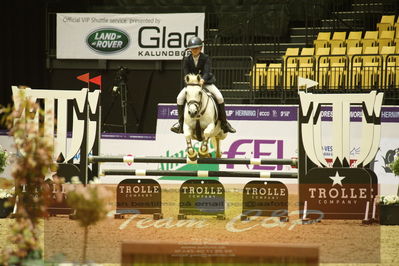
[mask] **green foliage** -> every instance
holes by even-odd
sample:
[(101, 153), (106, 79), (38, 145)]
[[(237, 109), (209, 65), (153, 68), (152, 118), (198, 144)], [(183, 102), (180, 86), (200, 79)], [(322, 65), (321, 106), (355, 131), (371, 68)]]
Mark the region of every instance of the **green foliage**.
[(42, 258), (42, 250), (41, 250), (38, 238), (39, 233), (37, 227), (36, 229), (30, 220), (25, 218), (21, 218), (16, 222), (11, 225), (11, 235), (9, 241), (14, 245), (7, 245), (3, 251), (2, 258), (4, 265), (33, 265), (33, 262), (43, 263)]
[(394, 176), (399, 176), (399, 156), (397, 156), (395, 161), (392, 163), (391, 163), (390, 167), (393, 172), (396, 175)]
[(8, 152), (6, 150), (5, 151), (1, 145), (0, 146), (0, 173), (2, 173), (5, 169), (6, 165), (7, 167), (8, 161)]

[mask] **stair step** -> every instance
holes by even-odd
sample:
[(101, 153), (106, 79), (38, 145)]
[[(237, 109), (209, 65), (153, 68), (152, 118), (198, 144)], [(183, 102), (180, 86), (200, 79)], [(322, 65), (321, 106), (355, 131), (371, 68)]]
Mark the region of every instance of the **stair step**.
[(352, 5), (352, 9), (355, 11), (360, 11), (369, 10), (371, 7), (374, 10), (379, 10), (383, 11), (384, 10), (384, 6), (383, 3), (366, 3), (368, 4), (362, 3), (361, 4), (357, 3), (358, 4), (353, 3)]
[(361, 20), (355, 19), (345, 19), (341, 20), (331, 19), (324, 19), (326, 20), (322, 20), (322, 26), (324, 27), (328, 27), (332, 29), (332, 31), (348, 31), (358, 29), (363, 30), (363, 23)]
[(306, 28), (302, 27), (298, 28), (290, 28), (290, 32), (291, 36), (298, 35), (304, 35), (308, 34), (308, 36), (311, 36), (313, 34), (316, 38), (318, 34), (320, 32), (326, 32), (334, 30), (335, 29), (337, 28), (332, 27), (317, 27), (313, 28), (309, 27), (306, 31)]
[(290, 35), (290, 43), (300, 43), (313, 42), (313, 40), (317, 38), (317, 35), (312, 35), (308, 34), (310, 35)]

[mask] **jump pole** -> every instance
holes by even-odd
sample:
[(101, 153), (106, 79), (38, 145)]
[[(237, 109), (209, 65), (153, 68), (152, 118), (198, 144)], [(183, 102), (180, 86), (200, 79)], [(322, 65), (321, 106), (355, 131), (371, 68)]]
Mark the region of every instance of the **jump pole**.
[(111, 170), (102, 170), (101, 175), (105, 176), (105, 175), (138, 176), (181, 176), (204, 177), (231, 177), (254, 178), (298, 178), (298, 172), (278, 172), (256, 171), (186, 171), (172, 170), (168, 171), (162, 170), (147, 170), (143, 169), (141, 170), (137, 169), (133, 170), (127, 169), (113, 169)]
[(198, 164), (224, 164), (263, 165), (286, 165), (297, 166), (299, 160), (293, 159), (271, 159), (249, 158), (197, 158), (194, 162), (188, 158), (168, 157), (145, 157), (123, 156), (89, 156), (88, 160), (90, 163), (113, 162), (138, 163), (175, 163)]

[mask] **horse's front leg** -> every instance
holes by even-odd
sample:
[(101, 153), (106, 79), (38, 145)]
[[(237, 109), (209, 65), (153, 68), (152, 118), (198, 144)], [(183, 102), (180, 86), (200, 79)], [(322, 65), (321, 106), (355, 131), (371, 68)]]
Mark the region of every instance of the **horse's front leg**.
[(209, 157), (208, 149), (208, 145), (209, 139), (214, 130), (215, 126), (214, 123), (210, 123), (204, 131), (204, 139), (201, 144), (199, 152), (201, 156), (205, 157)]
[(186, 153), (188, 157), (191, 161), (195, 161), (197, 158), (197, 153), (194, 149), (192, 145), (191, 137), (193, 132), (192, 131), (190, 127), (189, 127), (185, 124), (183, 128), (184, 133), (186, 141), (187, 148), (186, 149)]

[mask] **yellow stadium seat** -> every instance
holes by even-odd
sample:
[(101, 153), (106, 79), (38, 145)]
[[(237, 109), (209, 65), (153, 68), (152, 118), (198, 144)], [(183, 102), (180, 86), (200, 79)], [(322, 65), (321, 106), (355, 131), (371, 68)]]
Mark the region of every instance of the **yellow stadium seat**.
[(315, 76), (314, 67), (314, 52), (315, 48), (302, 48), (300, 57), (298, 57), (298, 77), (301, 77), (310, 79), (314, 80)]
[[(298, 56), (299, 55), (299, 48), (287, 48), (286, 52), (285, 52), (285, 55), (283, 57), (284, 58), (284, 61), (285, 63), (294, 63), (294, 62), (296, 60), (293, 56)], [(288, 62), (286, 62), (287, 58), (288, 58)], [(288, 58), (289, 56), (290, 58)]]
[(348, 37), (345, 41), (345, 44), (348, 50), (351, 47), (357, 47), (361, 45), (360, 41), (361, 41), (362, 36), (362, 32), (360, 31), (352, 31), (354, 32), (350, 32)]
[(309, 63), (313, 63), (312, 56), (313, 58), (314, 54), (315, 48), (302, 48), (300, 55), (300, 57), (298, 57), (298, 61), (299, 65), (305, 65)]
[(285, 55), (283, 56), (285, 65), (285, 69), (284, 73), (285, 75), (284, 80), (285, 88), (287, 89), (296, 88), (296, 79), (298, 62), (299, 48), (287, 48)]
[(348, 60), (349, 66), (349, 74), (350, 72), (349, 81), (350, 87), (353, 88), (360, 87), (361, 76), (360, 75), (362, 63), (360, 55), (362, 54), (362, 47), (350, 47), (347, 51)]
[(346, 75), (346, 70), (349, 64), (348, 62), (348, 58), (346, 56), (346, 47), (337, 47), (333, 49), (332, 50), (330, 58), (329, 56), (330, 66), (328, 74), (328, 82), (329, 88), (334, 89), (341, 88), (345, 88), (346, 84), (345, 85)]
[(316, 50), (316, 61), (317, 65), (316, 67), (318, 75), (317, 80), (318, 83), (320, 88), (324, 88), (328, 86), (327, 81), (327, 77), (329, 66), (328, 56), (330, 53), (330, 49), (329, 47), (327, 48), (320, 48)]
[(363, 39), (361, 39), (361, 43), (363, 47), (377, 46), (378, 45), (377, 41), (378, 37), (378, 31), (366, 31), (366, 32)]
[(268, 67), (266, 73), (266, 83), (267, 89), (274, 89), (277, 87), (281, 86), (282, 74), (282, 64), (280, 63), (270, 63)]
[(378, 47), (365, 47), (363, 51), (362, 62), (362, 67), (361, 72), (362, 82), (361, 84), (363, 89), (368, 89), (377, 88), (378, 85), (380, 85), (382, 62), (381, 56), (378, 55), (379, 49)]
[(398, 40), (399, 38), (399, 15), (396, 22), (394, 25), (393, 30), (395, 31), (395, 35)]
[(340, 47), (344, 46), (346, 38), (346, 32), (334, 32), (332, 39), (329, 41), (329, 45), (331, 49), (335, 48), (336, 47)]
[(393, 30), (394, 28), (395, 19), (395, 15), (385, 15), (381, 17), (380, 23), (377, 23), (377, 30), (381, 33), (382, 31)]
[(257, 90), (260, 89), (266, 85), (265, 83), (266, 73), (266, 63), (259, 63), (255, 64), (250, 74), (251, 74), (253, 84), (253, 88)]
[(378, 45), (379, 46), (381, 47), (386, 46), (393, 46), (394, 44), (394, 38), (395, 32), (393, 31), (382, 31), (379, 36), (378, 41), (377, 39)]
[(330, 39), (331, 33), (329, 32), (319, 32), (316, 40), (314, 40), (314, 46), (316, 50), (319, 48), (324, 48), (328, 46), (328, 43)]
[(383, 59), (383, 72), (384, 74), (382, 78), (383, 78), (383, 86), (384, 88), (388, 88), (392, 87), (395, 83), (395, 74), (397, 58), (396, 56), (388, 56), (395, 54), (395, 47), (393, 46), (384, 46), (381, 48), (380, 46), (380, 54), (382, 55)]

